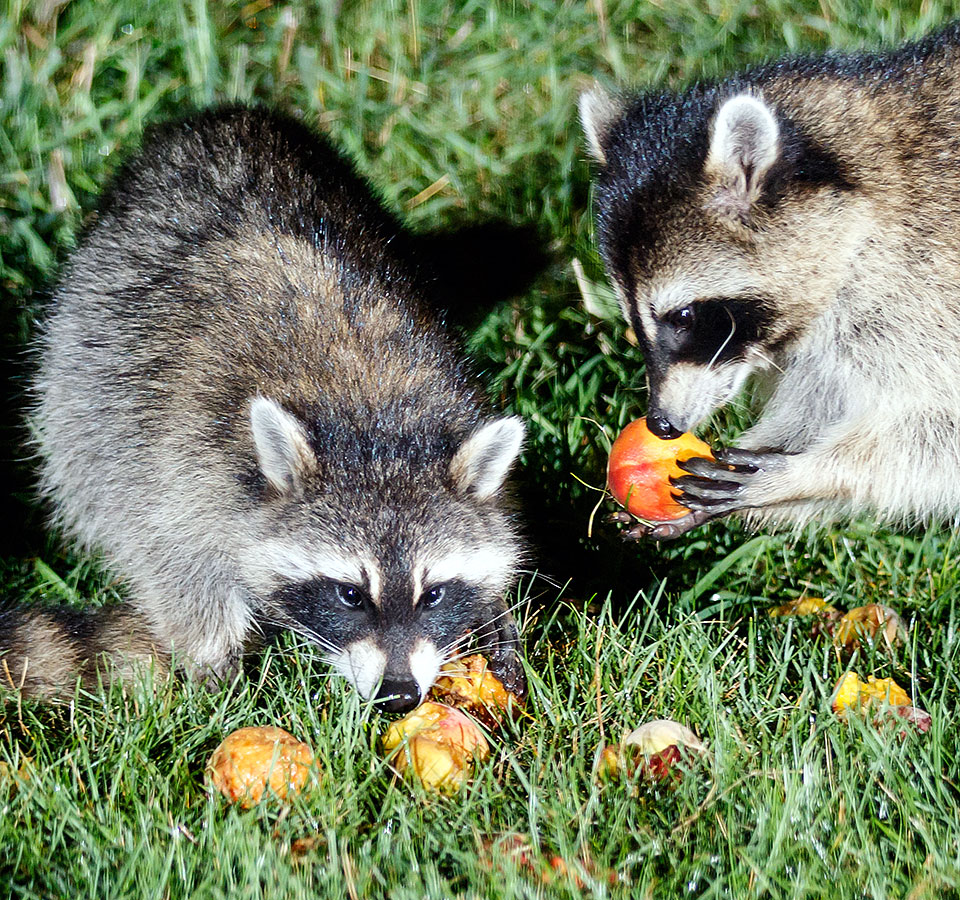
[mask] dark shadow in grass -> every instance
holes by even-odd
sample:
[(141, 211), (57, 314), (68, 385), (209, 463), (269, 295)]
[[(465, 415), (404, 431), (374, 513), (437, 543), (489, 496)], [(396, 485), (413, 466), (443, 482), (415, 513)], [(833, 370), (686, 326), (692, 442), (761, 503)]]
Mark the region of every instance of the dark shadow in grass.
[(44, 517), (36, 498), (36, 476), (26, 419), (28, 385), (32, 370), (25, 333), (32, 318), (15, 294), (3, 292), (4, 298), (0, 306), (0, 478), (3, 482), (3, 489), (0, 493), (0, 557), (39, 555), (44, 544)]
[(525, 292), (550, 261), (545, 242), (535, 226), (492, 220), (434, 232), (413, 234), (410, 240), (433, 284), (432, 300), (439, 314), (451, 325), (468, 329), (476, 326), (484, 315), (497, 303)]

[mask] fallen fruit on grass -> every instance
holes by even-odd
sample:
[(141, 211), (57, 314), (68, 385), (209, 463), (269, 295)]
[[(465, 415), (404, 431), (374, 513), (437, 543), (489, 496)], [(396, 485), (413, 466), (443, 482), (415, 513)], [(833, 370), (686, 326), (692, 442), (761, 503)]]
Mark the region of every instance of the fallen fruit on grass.
[(522, 705), (522, 700), (507, 690), (500, 681), (489, 669), (488, 661), (478, 653), (441, 666), (440, 674), (430, 692), (429, 699), (465, 710), (489, 727), (499, 726), (505, 715), (513, 712)]
[(621, 877), (612, 869), (600, 870), (589, 856), (584, 854), (577, 858), (575, 866), (558, 854), (549, 855), (534, 847), (527, 836), (517, 833), (508, 833), (496, 838), (487, 838), (481, 843), (478, 862), (482, 868), (504, 875), (504, 863), (509, 862), (523, 873), (530, 874), (544, 885), (552, 884), (557, 878), (569, 879), (580, 892), (587, 886), (578, 872), (578, 867), (593, 879), (615, 885), (621, 882)]
[(862, 641), (866, 640), (872, 642), (879, 638), (883, 640), (887, 648), (891, 649), (905, 637), (905, 629), (899, 615), (891, 608), (878, 604), (869, 604), (849, 610), (836, 624), (833, 637), (836, 644), (852, 651), (860, 647)]
[(648, 754), (660, 752), (672, 745), (685, 746), (697, 752), (704, 752), (706, 748), (693, 732), (686, 726), (670, 719), (662, 719), (648, 722), (635, 729), (626, 736), (623, 742), (625, 746), (637, 746), (641, 752)]
[(819, 597), (804, 597), (787, 602), (769, 610), (769, 616), (774, 617), (780, 617), (814, 615), (842, 615), (838, 610), (824, 599)]
[(925, 710), (911, 705), (909, 695), (891, 678), (879, 679), (869, 676), (867, 682), (862, 682), (854, 672), (848, 672), (836, 683), (832, 708), (843, 719), (849, 710), (863, 714), (874, 712), (874, 724), (878, 725), (892, 718), (897, 718), (911, 723), (922, 733), (928, 732), (932, 724), (932, 718)]
[(663, 522), (681, 518), (690, 512), (673, 498), (677, 490), (670, 482), (670, 477), (681, 477), (686, 473), (676, 464), (695, 456), (712, 457), (711, 448), (688, 431), (675, 439), (661, 439), (648, 430), (645, 419), (638, 419), (627, 425), (613, 443), (608, 461), (607, 482), (613, 497), (632, 514), (649, 522)]
[(598, 764), (598, 775), (603, 779), (625, 774), (630, 778), (638, 772), (651, 780), (660, 781), (670, 778), (680, 781), (682, 771), (675, 766), (683, 757), (683, 748), (690, 752), (704, 753), (707, 749), (690, 729), (676, 721), (663, 719), (645, 723), (625, 736), (620, 745), (609, 745), (602, 750)]
[(259, 804), (268, 787), (273, 796), (283, 799), (300, 790), (306, 781), (313, 759), (311, 748), (283, 729), (275, 726), (243, 727), (231, 733), (213, 752), (205, 768), (214, 786), (232, 802), (238, 803), (245, 809)]
[(842, 715), (848, 710), (863, 711), (873, 706), (875, 707), (885, 702), (890, 707), (910, 706), (910, 699), (906, 692), (891, 678), (878, 679), (871, 675), (866, 682), (861, 681), (858, 675), (851, 671), (842, 676), (834, 688), (832, 707), (837, 714)]
[(474, 763), (484, 760), (489, 754), (489, 746), (478, 726), (462, 711), (441, 703), (428, 701), (390, 725), (382, 741), (385, 751), (393, 753), (389, 761), (399, 773), (416, 775), (426, 788), (454, 794), (469, 777)]

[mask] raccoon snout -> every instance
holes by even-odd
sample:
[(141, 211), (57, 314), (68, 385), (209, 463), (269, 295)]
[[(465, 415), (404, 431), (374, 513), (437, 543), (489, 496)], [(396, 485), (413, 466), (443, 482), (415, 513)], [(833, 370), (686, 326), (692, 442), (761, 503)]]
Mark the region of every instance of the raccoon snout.
[(380, 708), (387, 712), (405, 713), (419, 705), (421, 697), (419, 685), (415, 680), (390, 680), (384, 679), (374, 700)]
[(675, 428), (670, 422), (664, 414), (657, 412), (648, 412), (646, 419), (648, 429), (654, 434), (662, 439), (674, 439), (680, 437), (683, 432)]

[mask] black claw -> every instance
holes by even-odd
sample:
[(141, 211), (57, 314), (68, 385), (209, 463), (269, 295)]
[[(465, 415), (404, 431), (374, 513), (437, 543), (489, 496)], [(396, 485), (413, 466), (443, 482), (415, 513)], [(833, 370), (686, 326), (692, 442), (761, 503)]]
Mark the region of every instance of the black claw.
[(742, 504), (729, 498), (714, 498), (693, 496), (685, 493), (680, 502), (693, 512), (708, 514), (711, 518), (727, 514), (742, 508)]
[(692, 476), (670, 477), (671, 484), (682, 489), (684, 495), (679, 495), (678, 499), (682, 502), (682, 497), (689, 493), (704, 496), (722, 495), (726, 496), (740, 492), (744, 486), (740, 481), (720, 480), (710, 480), (690, 475)]
[(649, 524), (643, 522), (639, 522), (622, 532), (622, 538), (629, 541), (640, 540), (648, 537), (653, 527)]
[(774, 454), (750, 451), (739, 448), (730, 447), (718, 449), (715, 453), (716, 460), (726, 466), (731, 466), (746, 472), (754, 472), (759, 470), (769, 463), (771, 457), (779, 454)]
[(678, 467), (687, 472), (701, 477), (712, 478), (719, 472), (727, 472), (726, 466), (720, 466), (713, 460), (703, 457), (691, 457), (685, 460), (677, 460)]

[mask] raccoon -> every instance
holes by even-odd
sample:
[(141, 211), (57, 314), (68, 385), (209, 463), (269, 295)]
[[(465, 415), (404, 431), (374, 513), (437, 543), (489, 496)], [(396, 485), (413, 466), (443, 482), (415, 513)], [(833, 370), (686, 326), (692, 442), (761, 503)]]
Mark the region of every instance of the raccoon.
[(41, 338), (33, 424), (41, 457), (41, 494), (51, 502), (58, 523), (86, 549), (99, 551), (130, 588), (128, 602), (93, 613), (10, 608), (0, 622), (0, 677), (26, 694), (55, 697), (73, 693), (78, 674), (89, 682), (102, 675), (101, 654), (121, 677), (142, 663), (180, 666), (196, 677), (219, 679), (234, 673), (244, 650), (273, 628), (291, 629), (317, 646), (335, 670), (391, 711), (418, 704), (446, 659), (459, 653), (470, 636), (485, 648), (493, 668), (513, 690), (524, 690), (517, 631), (504, 599), (525, 551), (505, 480), (521, 448), (524, 426), (518, 418), (491, 416), (466, 359), (429, 311), (430, 286), (410, 253), (413, 242), (339, 153), (300, 123), (263, 108), (210, 110), (154, 130), (120, 173), (65, 269)]
[(694, 428), (718, 408), (734, 400), (752, 375), (763, 405), (755, 424), (713, 461), (690, 461), (675, 486), (690, 514), (671, 524), (634, 527), (627, 535), (673, 538), (715, 517), (736, 513), (753, 526), (821, 523), (866, 512), (892, 524), (911, 525), (960, 513), (960, 231), (960, 25), (954, 24), (926, 38), (890, 51), (788, 58), (684, 90), (613, 98), (599, 88), (581, 96), (580, 114), (591, 153), (599, 164), (594, 193), (597, 241), (626, 318), (643, 344), (649, 385), (648, 427), (664, 439)]

